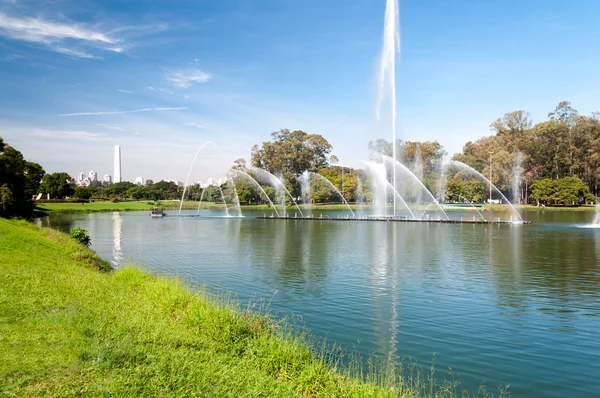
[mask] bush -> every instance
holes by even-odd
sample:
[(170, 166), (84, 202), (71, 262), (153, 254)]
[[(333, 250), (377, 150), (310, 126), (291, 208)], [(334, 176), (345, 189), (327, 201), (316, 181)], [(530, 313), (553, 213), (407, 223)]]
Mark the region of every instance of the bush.
[(91, 244), (91, 239), (86, 230), (82, 228), (78, 227), (71, 230), (70, 236), (74, 239), (83, 244), (89, 247)]

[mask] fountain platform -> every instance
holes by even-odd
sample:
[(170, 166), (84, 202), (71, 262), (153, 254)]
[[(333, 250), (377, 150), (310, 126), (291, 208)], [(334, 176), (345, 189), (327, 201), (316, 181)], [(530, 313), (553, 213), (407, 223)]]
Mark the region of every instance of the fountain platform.
[(531, 224), (531, 221), (492, 220), (454, 219), (420, 219), (401, 217), (388, 216), (368, 217), (341, 217), (337, 218), (325, 217), (302, 217), (280, 216), (260, 216), (256, 219), (271, 219), (286, 220), (309, 221), (343, 221), (366, 222), (401, 222), (424, 223), (462, 224), (482, 224), (486, 225), (499, 224), (504, 224), (508, 225), (517, 224)]

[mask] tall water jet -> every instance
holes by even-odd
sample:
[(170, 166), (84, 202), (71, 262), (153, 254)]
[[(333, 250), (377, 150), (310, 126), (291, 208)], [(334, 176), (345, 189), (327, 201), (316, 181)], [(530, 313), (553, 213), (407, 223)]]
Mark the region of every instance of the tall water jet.
[(521, 189), (523, 172), (522, 165), (522, 155), (519, 151), (515, 156), (511, 178), (511, 189), (513, 197), (513, 204), (520, 204), (522, 200), (522, 191)]
[[(396, 104), (396, 53), (400, 54), (399, 6), (398, 8), (398, 0), (387, 0), (386, 5), (384, 23), (383, 45), (380, 64), (379, 77), (379, 92), (377, 106), (377, 117), (381, 121), (381, 109), (384, 98), (389, 94), (391, 98), (392, 146), (392, 158), (397, 161), (396, 144), (396, 121), (397, 117)], [(395, 191), (397, 183), (395, 171), (394, 169), (392, 185)], [(396, 209), (396, 198), (394, 195), (394, 216)], [(388, 82), (388, 87), (385, 86)]]
[(310, 182), (311, 178), (307, 169), (298, 177), (301, 187), (301, 196), (305, 211), (308, 217), (312, 216), (311, 195), (311, 191)]
[(315, 173), (309, 172), (311, 177), (315, 177), (324, 182), (334, 190), (341, 198), (344, 204), (345, 204), (352, 215), (352, 217), (356, 217), (353, 211), (345, 198), (342, 194), (333, 183), (323, 176), (317, 173)]
[(218, 186), (222, 199), (222, 200), (225, 206), (225, 209), (226, 217), (230, 217), (229, 212), (229, 211), (225, 197), (222, 189), (220, 185)]
[(482, 174), (476, 170), (472, 167), (459, 161), (449, 160), (447, 165), (453, 165), (462, 168), (471, 172), (477, 175), (489, 184), (504, 200), (510, 207), (515, 215), (516, 215), (521, 222), (524, 222), (521, 216), (511, 203), (501, 191), (488, 179)]
[[(421, 146), (417, 144), (414, 162), (413, 161), (413, 166), (412, 171), (419, 181), (423, 181), (424, 171), (423, 162), (420, 147)], [(417, 190), (416, 195), (416, 203), (421, 203), (423, 199), (421, 190)]]
[(199, 215), (200, 209), (204, 195), (207, 189), (207, 187), (203, 189), (201, 194), (198, 206), (196, 215)]
[(227, 181), (227, 183), (231, 184), (231, 185), (233, 192), (232, 202), (236, 209), (238, 214), (238, 217), (243, 217), (241, 209), (241, 207), (237, 190), (234, 180), (228, 176)]
[(276, 189), (279, 188), (283, 189), (291, 199), (301, 216), (304, 217), (304, 216), (297, 203), (295, 199), (287, 189), (281, 180), (271, 173), (265, 170), (260, 168), (255, 167), (250, 169), (257, 174), (261, 178), (268, 180)]
[(374, 204), (374, 216), (387, 216), (388, 189), (390, 189), (394, 198), (399, 199), (401, 203), (405, 206), (411, 218), (415, 218), (414, 214), (402, 196), (398, 193), (387, 179), (387, 172), (385, 165), (371, 161), (365, 161), (370, 177), (374, 196), (373, 200)]
[(233, 169), (228, 172), (230, 173), (245, 178), (256, 186), (259, 190), (266, 198), (270, 205), (273, 209), (279, 218), (279, 214), (276, 208), (268, 195), (256, 180), (251, 176), (247, 173), (241, 170), (237, 170)]
[(180, 215), (182, 208), (185, 195), (191, 173), (196, 160), (199, 154), (204, 147), (209, 144), (215, 144), (211, 141), (206, 141), (200, 146), (195, 155), (190, 166), (184, 185), (184, 188), (180, 204), (179, 212), (178, 215)]
[(595, 211), (595, 218), (592, 225), (596, 227), (600, 228), (600, 198), (597, 198), (596, 202)]
[(421, 181), (417, 178), (413, 172), (404, 165), (396, 160), (393, 159), (388, 156), (380, 155), (384, 162), (391, 163), (394, 170), (399, 169), (408, 176), (411, 181), (416, 183), (418, 189), (427, 194), (432, 201), (441, 212), (446, 219), (450, 219), (447, 214), (434, 196)]

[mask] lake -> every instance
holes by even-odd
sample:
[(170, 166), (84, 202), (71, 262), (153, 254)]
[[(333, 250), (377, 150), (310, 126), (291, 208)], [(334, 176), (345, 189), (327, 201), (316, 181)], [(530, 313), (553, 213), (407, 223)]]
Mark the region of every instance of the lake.
[[(51, 215), (40, 222), (66, 231), (78, 226), (89, 230), (95, 252), (118, 267), (130, 260), (142, 264), (150, 271), (180, 276), (193, 283), (205, 284), (211, 289), (232, 291), (242, 303), (267, 299), (274, 312), (306, 327), (316, 336), (367, 356), (394, 357), (428, 366), (435, 355), (436, 372), (458, 374), (462, 386), (474, 393), (483, 381), (490, 391), (508, 384), (514, 397), (587, 397), (600, 395), (600, 229), (582, 228), (593, 219), (593, 211), (553, 211), (541, 209), (522, 214), (532, 225), (488, 225), (282, 220), (253, 218), (264, 213), (245, 212), (246, 219), (174, 217), (152, 220), (146, 212)], [(222, 216), (221, 211), (202, 211), (203, 215)], [(329, 212), (332, 218), (345, 212)]]

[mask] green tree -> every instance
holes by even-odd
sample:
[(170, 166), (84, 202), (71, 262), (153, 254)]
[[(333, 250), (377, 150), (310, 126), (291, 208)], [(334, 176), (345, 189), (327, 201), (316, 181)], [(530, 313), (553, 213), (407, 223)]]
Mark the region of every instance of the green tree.
[(282, 173), (289, 180), (307, 170), (315, 170), (328, 165), (328, 155), (331, 151), (332, 147), (325, 138), (317, 134), (309, 134), (300, 130), (291, 131), (287, 129), (283, 129), (276, 132), (272, 133), (272, 141), (263, 142), (262, 146), (255, 145), (252, 149), (251, 160), (252, 165), (266, 170), (274, 174)]
[(6, 144), (0, 136), (0, 216), (5, 217), (27, 217), (31, 215), (34, 207), (32, 197), (37, 194), (41, 178), (39, 177), (45, 173), (39, 164), (25, 161), (21, 152)]
[(69, 174), (64, 172), (55, 172), (57, 173), (47, 174), (43, 177), (42, 183), (40, 187), (41, 192), (44, 193), (49, 194), (52, 199), (62, 199), (73, 196), (74, 192), (75, 192), (73, 183), (71, 183), (71, 178)]

